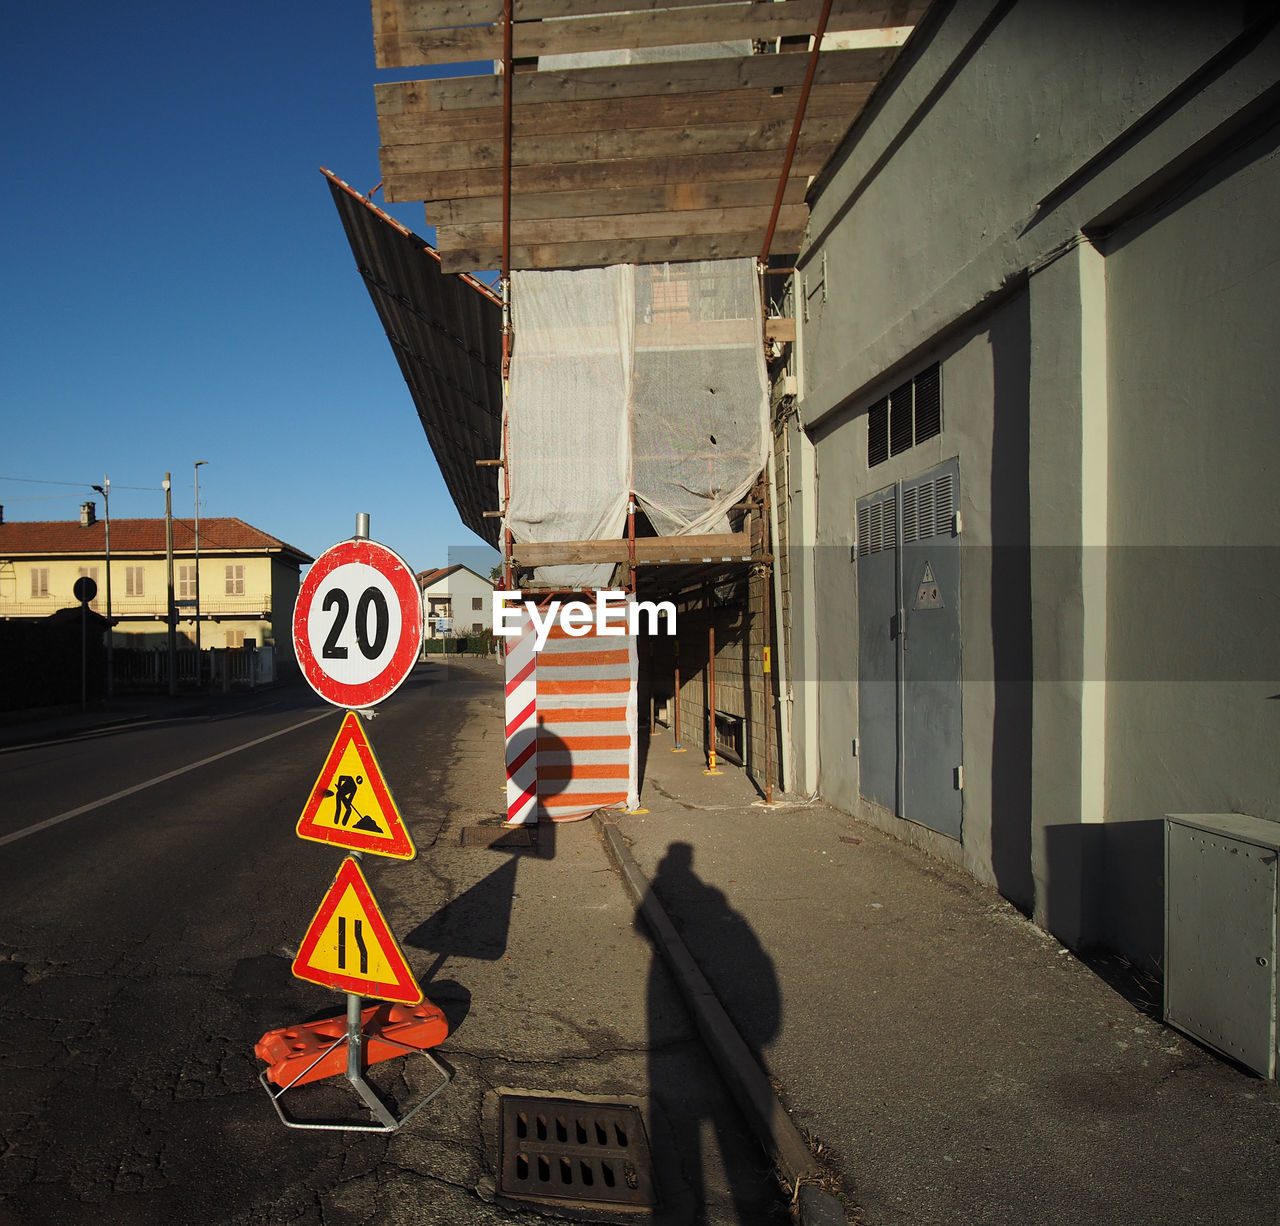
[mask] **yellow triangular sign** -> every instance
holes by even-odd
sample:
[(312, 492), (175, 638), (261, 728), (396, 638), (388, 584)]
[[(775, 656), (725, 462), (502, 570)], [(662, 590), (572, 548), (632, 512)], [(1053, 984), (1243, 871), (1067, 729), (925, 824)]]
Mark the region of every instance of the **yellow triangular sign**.
[(371, 747), (354, 712), (347, 712), (295, 829), (299, 837), (358, 851), (407, 860), (416, 857), (415, 847), (389, 791)]
[(377, 999), (415, 1004), (424, 997), (353, 856), (344, 860), (302, 942), (291, 969), (296, 977), (341, 991)]
[(926, 561), (922, 578), (918, 587), (914, 610), (941, 609), (945, 607), (940, 588), (932, 570), (930, 563)]

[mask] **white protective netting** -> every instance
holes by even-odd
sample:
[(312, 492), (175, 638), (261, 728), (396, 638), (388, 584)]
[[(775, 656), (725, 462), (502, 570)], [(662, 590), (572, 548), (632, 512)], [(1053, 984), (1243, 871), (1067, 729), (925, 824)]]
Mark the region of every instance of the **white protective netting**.
[[(506, 521), (516, 541), (525, 543), (618, 538), (625, 534), (627, 494), (633, 489), (659, 535), (682, 535), (727, 531), (727, 510), (749, 490), (767, 460), (768, 395), (762, 343), (762, 318), (753, 259), (745, 259), (512, 274), (511, 301), (515, 340), (508, 405), (508, 460), (511, 492)], [(537, 582), (567, 590), (608, 585), (611, 565), (539, 568)]]

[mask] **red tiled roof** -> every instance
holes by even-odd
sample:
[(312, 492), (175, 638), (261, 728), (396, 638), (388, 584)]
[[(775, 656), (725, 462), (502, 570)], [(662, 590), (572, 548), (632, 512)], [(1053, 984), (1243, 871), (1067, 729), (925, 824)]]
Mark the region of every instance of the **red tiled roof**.
[(461, 570), (466, 570), (481, 581), (494, 586), (491, 580), (475, 571), (464, 564), (459, 563), (442, 568), (420, 572), (416, 576), (420, 589), (424, 589), (434, 583)]
[[(0, 559), (28, 555), (69, 555), (102, 554), (105, 549), (105, 522), (100, 520), (84, 528), (78, 521), (40, 521), (0, 523)], [(315, 560), (301, 551), (235, 517), (201, 518), (199, 528), (200, 548), (213, 553), (223, 550), (259, 552), (278, 552), (303, 565)], [(166, 547), (164, 518), (150, 519), (112, 519), (111, 524), (111, 553), (164, 554)], [(194, 548), (193, 522), (173, 519), (173, 543), (175, 552), (192, 552)]]
[(420, 588), (424, 588), (462, 568), (462, 564), (455, 564), (451, 566), (422, 572), (416, 576)]

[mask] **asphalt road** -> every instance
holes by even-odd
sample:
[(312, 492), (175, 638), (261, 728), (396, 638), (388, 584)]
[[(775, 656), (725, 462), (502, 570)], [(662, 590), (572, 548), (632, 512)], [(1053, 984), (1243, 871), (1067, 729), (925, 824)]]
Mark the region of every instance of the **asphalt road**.
[[(433, 664), (421, 667), (365, 728), (420, 854), (412, 864), (366, 856), (365, 875), (421, 982), (450, 1018), (452, 1037), (441, 1051), (455, 1082), (400, 1132), (387, 1135), (286, 1130), (260, 1087), (253, 1043), (266, 1030), (341, 1010), (342, 996), (291, 976), (291, 959), (343, 856), (339, 850), (297, 839), (293, 830), (340, 722), (340, 714), (301, 688), (208, 702), (178, 715), (0, 751), (0, 1202), (0, 1223), (95, 1223), (486, 1223), (536, 1220), (492, 1201), (494, 1086), (512, 1085), (620, 1095), (662, 1081), (655, 1144), (667, 1189), (661, 1221), (746, 1222), (786, 1220), (756, 1147), (726, 1105), (678, 1003), (649, 967), (649, 947), (585, 822), (528, 860), (458, 846), (460, 826), (501, 820), (501, 688), (493, 668)], [(717, 1124), (720, 1149), (688, 1177), (686, 1158), (663, 1141), (663, 1120), (684, 1109)], [(437, 1080), (423, 1061), (399, 1060), (371, 1073), (397, 1108), (412, 1106)], [(340, 1081), (300, 1104), (311, 1118), (363, 1118), (351, 1090)], [(569, 942), (558, 941), (533, 914), (559, 906)]]
[[(4, 1089), (0, 1111), (0, 1219), (48, 1223), (229, 1221), (298, 1182), (325, 1143), (300, 1144), (281, 1128), (257, 1082), (252, 1040), (268, 1028), (311, 1016), (338, 999), (291, 977), (290, 959), (342, 855), (296, 838), (292, 830), (341, 717), (305, 690), (284, 690), (243, 703), (211, 702), (207, 711), (9, 751), (0, 756), (5, 802), (0, 824), (0, 914), (0, 1082)], [(411, 679), (405, 697), (378, 720), (377, 748), (387, 774), (401, 773), (407, 755), (447, 741), (438, 722), (412, 718), (434, 687)], [(429, 810), (417, 814), (415, 834), (428, 846), (435, 832)], [(398, 865), (371, 865), (373, 888)], [(450, 705), (466, 703), (464, 685), (450, 687)], [(246, 1088), (257, 1088), (261, 1103), (246, 1098)]]

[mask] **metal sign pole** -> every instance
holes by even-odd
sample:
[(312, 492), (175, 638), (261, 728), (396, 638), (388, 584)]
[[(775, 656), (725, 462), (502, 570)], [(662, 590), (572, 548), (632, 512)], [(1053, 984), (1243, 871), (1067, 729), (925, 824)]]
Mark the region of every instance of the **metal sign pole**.
[(83, 575), (75, 581), (72, 592), (81, 605), (81, 711), (87, 710), (87, 614), (89, 603), (95, 598), (97, 591), (97, 584), (92, 578)]
[(87, 613), (88, 605), (87, 601), (81, 601), (81, 706), (82, 712), (87, 711)]
[(358, 1082), (362, 1075), (361, 1052), (361, 1009), (362, 997), (352, 993), (347, 993), (347, 1033), (346, 1038), (348, 1047), (347, 1078), (354, 1083)]
[[(347, 992), (347, 1027), (346, 1031), (347, 1055), (346, 1077), (374, 1115), (388, 1131), (396, 1130), (401, 1123), (382, 1101), (373, 1088), (364, 1078), (362, 1004), (362, 996)], [(360, 864), (364, 857), (358, 850), (349, 854)], [(367, 535), (367, 516), (366, 521), (364, 535)]]

